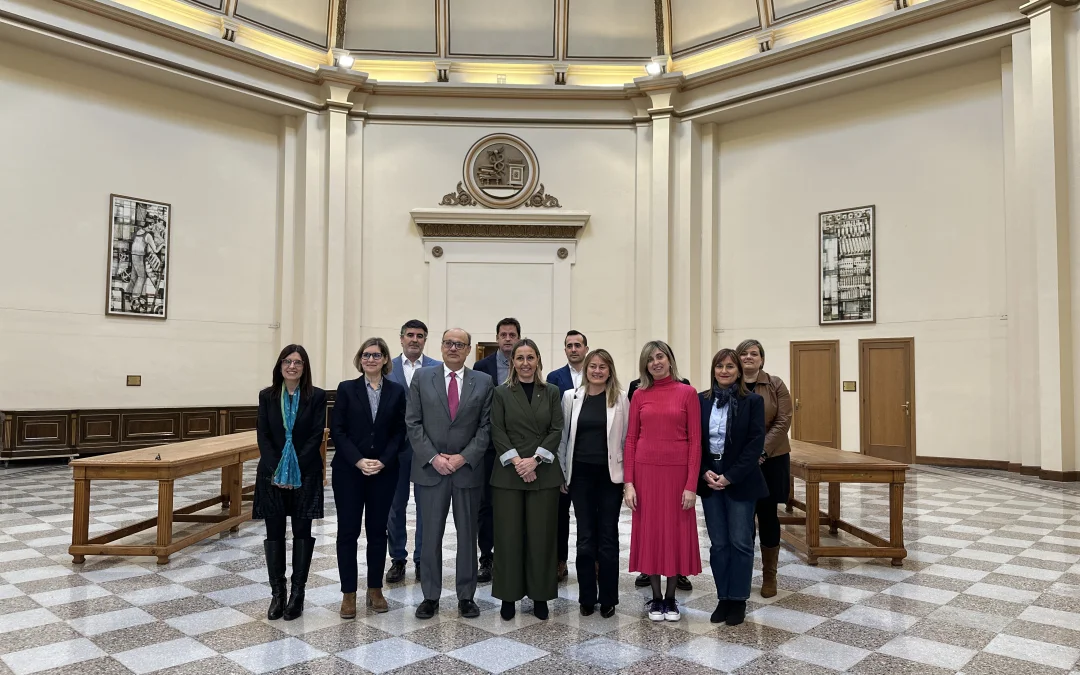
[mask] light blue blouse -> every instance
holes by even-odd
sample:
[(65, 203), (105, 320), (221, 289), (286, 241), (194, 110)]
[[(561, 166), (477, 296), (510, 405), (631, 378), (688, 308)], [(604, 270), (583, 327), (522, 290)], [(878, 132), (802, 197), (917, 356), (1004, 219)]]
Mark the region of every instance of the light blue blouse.
[(710, 453), (718, 459), (723, 456), (726, 437), (727, 423), (729, 411), (729, 404), (718, 409), (714, 404), (710, 413), (709, 430), (709, 439)]

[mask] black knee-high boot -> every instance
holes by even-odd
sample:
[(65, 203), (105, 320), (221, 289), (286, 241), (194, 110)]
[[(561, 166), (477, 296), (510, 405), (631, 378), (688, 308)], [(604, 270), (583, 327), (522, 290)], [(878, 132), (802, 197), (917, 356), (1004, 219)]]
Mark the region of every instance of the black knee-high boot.
[(286, 581), (285, 542), (280, 540), (264, 540), (264, 551), (272, 594), (272, 599), (266, 615), (269, 620), (276, 620), (282, 618), (287, 600), (286, 590)]
[(284, 612), (284, 618), (287, 622), (302, 616), (303, 611), (305, 587), (310, 567), (315, 541), (314, 537), (305, 539), (293, 539), (291, 590), (289, 600)]

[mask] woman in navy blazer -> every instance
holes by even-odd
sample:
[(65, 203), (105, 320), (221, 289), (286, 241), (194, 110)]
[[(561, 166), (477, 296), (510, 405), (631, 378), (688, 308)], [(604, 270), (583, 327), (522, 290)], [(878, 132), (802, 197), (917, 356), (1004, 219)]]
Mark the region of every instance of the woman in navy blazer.
[(714, 357), (712, 363), (713, 380), (711, 389), (700, 394), (702, 434), (702, 459), (698, 493), (701, 497), (708, 533), (711, 541), (710, 560), (719, 602), (711, 617), (712, 623), (741, 624), (745, 618), (746, 602), (750, 594), (754, 557), (754, 519), (757, 500), (769, 493), (758, 463), (763, 453), (765, 432), (763, 399), (746, 388), (743, 380), (742, 365), (734, 350), (722, 349)]
[(389, 611), (381, 591), (387, 552), (387, 521), (395, 495), (399, 468), (398, 455), (405, 443), (405, 425), (406, 393), (404, 387), (386, 377), (392, 368), (389, 348), (382, 338), (368, 338), (354, 357), (354, 365), (362, 376), (339, 384), (332, 415), (331, 432), (335, 447), (332, 469), (332, 483), (338, 519), (337, 546), (338, 568), (343, 598), (339, 614), (343, 618), (354, 618), (356, 614), (357, 568), (357, 546), (363, 513), (367, 509), (366, 531), (367, 589), (366, 606), (377, 612)]

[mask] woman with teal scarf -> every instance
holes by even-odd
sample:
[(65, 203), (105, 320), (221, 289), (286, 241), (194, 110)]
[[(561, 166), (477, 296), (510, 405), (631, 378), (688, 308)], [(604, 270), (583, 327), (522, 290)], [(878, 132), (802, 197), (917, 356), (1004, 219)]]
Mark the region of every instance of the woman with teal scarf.
[[(315, 542), (311, 534), (311, 520), (323, 518), (323, 471), (320, 447), (326, 422), (326, 396), (324, 391), (312, 385), (308, 354), (302, 346), (294, 344), (284, 347), (276, 361), (272, 376), (272, 385), (259, 393), (257, 436), (260, 453), (252, 518), (266, 520), (266, 538), (264, 548), (272, 597), (267, 616), (271, 621), (284, 617), (287, 622), (298, 617), (303, 613), (304, 593)], [(286, 544), (285, 540), (286, 518), (291, 518), (293, 535), (291, 593), (286, 600)]]

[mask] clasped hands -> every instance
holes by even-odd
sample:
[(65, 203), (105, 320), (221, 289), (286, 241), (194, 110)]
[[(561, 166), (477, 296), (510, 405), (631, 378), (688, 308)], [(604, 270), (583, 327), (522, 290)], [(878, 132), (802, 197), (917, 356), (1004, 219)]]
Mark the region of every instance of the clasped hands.
[(439, 453), (433, 459), (431, 463), (438, 473), (445, 476), (453, 473), (467, 463), (461, 454), (453, 454)]
[(714, 490), (722, 490), (732, 483), (725, 476), (718, 474), (711, 470), (707, 470), (704, 475), (704, 479), (708, 487)]
[[(624, 484), (624, 503), (631, 511), (635, 511), (638, 506), (638, 499), (635, 487), (630, 483)], [(680, 500), (680, 505), (683, 510), (689, 510), (695, 508), (697, 496), (695, 492), (683, 489)]]
[(364, 475), (371, 476), (378, 474), (385, 466), (380, 460), (374, 459), (361, 459), (356, 463), (356, 467), (361, 470)]
[(540, 462), (534, 457), (524, 458), (518, 457), (514, 457), (511, 461), (518, 475), (524, 482), (529, 483), (535, 481), (537, 477), (535, 472)]

